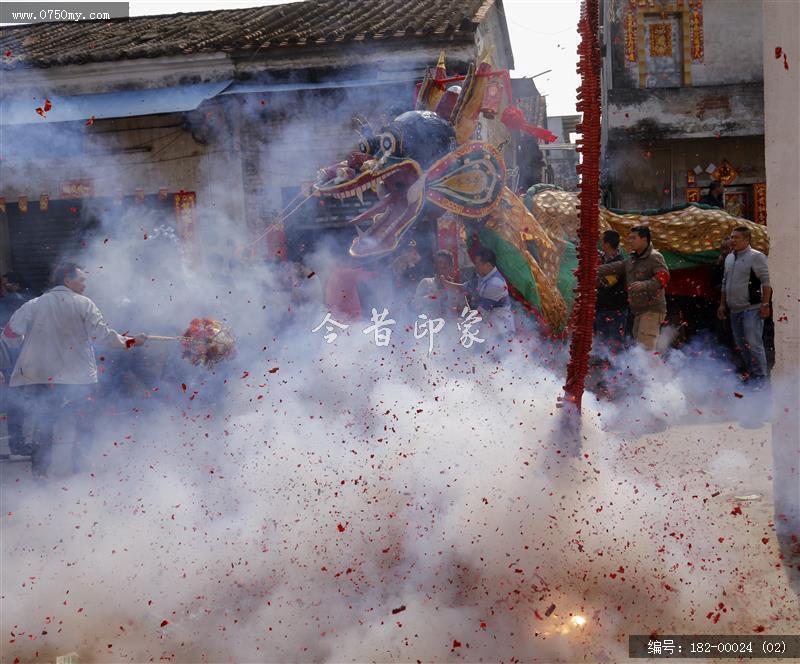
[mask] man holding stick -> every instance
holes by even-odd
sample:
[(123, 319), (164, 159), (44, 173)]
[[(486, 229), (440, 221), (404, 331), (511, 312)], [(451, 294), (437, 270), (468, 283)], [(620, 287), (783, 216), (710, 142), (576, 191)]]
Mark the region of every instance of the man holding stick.
[(32, 472), (35, 478), (46, 478), (51, 461), (54, 430), (60, 414), (67, 410), (76, 414), (76, 439), (73, 458), (74, 469), (77, 473), (84, 464), (92, 444), (94, 411), (94, 389), (97, 383), (97, 369), (93, 346), (94, 342), (125, 350), (144, 343), (146, 335), (122, 336), (108, 326), (96, 305), (83, 294), (86, 284), (86, 272), (76, 263), (62, 263), (53, 273), (53, 287), (41, 296), (26, 303), (15, 312), (2, 332), (6, 343), (22, 343), (9, 383), (12, 388), (19, 388), (34, 423), (33, 435)]

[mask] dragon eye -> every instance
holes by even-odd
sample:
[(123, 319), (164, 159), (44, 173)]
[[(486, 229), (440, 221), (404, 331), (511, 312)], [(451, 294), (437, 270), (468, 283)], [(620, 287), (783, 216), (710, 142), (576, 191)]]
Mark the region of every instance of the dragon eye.
[(359, 150), (363, 153), (367, 154), (371, 154), (371, 147), (369, 142), (365, 139), (361, 139), (358, 144)]
[(394, 136), (390, 133), (386, 133), (381, 136), (381, 147), (385, 154), (393, 154), (395, 150), (396, 144), (396, 140)]

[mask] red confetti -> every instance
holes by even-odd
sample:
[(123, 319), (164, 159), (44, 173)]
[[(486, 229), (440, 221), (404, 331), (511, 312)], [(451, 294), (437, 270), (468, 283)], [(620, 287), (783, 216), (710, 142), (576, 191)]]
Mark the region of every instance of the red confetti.
[(308, 280), (309, 279), (315, 276), (316, 272), (313, 271), (307, 275)]
[(127, 338), (125, 342), (125, 346), (126, 348), (130, 348), (136, 345), (136, 340), (133, 338)]
[(183, 392), (186, 392), (187, 388), (187, 385), (185, 383), (181, 383), (181, 388)]
[(45, 112), (49, 112), (52, 108), (52, 104), (50, 100), (46, 98), (43, 108)]
[(405, 605), (401, 605), (400, 607), (393, 609), (391, 613), (395, 615), (402, 612), (406, 610), (406, 606)]
[(769, 538), (767, 538), (765, 537), (761, 539), (762, 543), (765, 545), (769, 542)]
[(757, 625), (754, 629), (755, 632), (760, 633), (765, 631), (765, 627), (762, 625)]
[(737, 504), (731, 512), (730, 514), (733, 515), (741, 515), (742, 513), (741, 507)]
[(10, 50), (6, 50), (4, 53), (5, 57), (7, 58), (11, 58), (12, 56), (12, 51)]
[(775, 58), (778, 59), (781, 57), (782, 53), (782, 48), (780, 47), (775, 47)]
[(279, 369), (278, 367), (274, 367), (269, 370), (270, 375), (271, 374), (273, 374), (280, 370)]
[(462, 645), (460, 641), (454, 639), (453, 641), (453, 645), (451, 646), (455, 649), (456, 648), (462, 647), (460, 646)]
[(41, 107), (37, 107), (34, 111), (42, 117), (45, 117), (45, 113)]
[(93, 125), (95, 120), (95, 116), (91, 116), (86, 122), (86, 126), (88, 126)]
[(784, 52), (783, 57), (784, 70), (789, 70), (789, 66), (786, 54)]
[(169, 624), (169, 621), (165, 619), (161, 622), (160, 627), (164, 628), (163, 627)]
[(345, 532), (346, 528), (346, 524), (344, 525), (343, 526), (340, 522), (337, 526), (338, 531), (341, 532)]
[(733, 393), (735, 397), (740, 399), (743, 398), (744, 395), (743, 394), (738, 392), (735, 392)]

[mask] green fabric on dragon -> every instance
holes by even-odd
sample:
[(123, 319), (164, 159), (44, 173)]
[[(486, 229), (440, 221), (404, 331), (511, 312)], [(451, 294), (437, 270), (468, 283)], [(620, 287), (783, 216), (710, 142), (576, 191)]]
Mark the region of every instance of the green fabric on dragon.
[(703, 265), (713, 265), (717, 263), (720, 253), (718, 250), (708, 250), (689, 254), (668, 251), (662, 251), (667, 267), (671, 270), (678, 270), (678, 269), (695, 267)]
[(537, 286), (526, 260), (514, 246), (492, 231), (484, 228), (477, 231), (477, 235), (481, 246), (491, 249), (497, 257), (498, 268), (506, 279), (524, 298), (528, 304), (540, 310), (541, 304)]

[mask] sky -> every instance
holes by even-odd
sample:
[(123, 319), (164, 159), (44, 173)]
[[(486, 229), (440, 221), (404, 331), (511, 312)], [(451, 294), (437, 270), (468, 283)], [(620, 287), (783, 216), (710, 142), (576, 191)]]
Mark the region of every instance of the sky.
[[(503, 0), (516, 67), (511, 74), (517, 77), (534, 76), (548, 70), (552, 71), (536, 78), (536, 84), (541, 94), (547, 95), (548, 115), (575, 114), (575, 90), (580, 82), (575, 70), (577, 60), (579, 0)], [(192, 11), (201, 11), (213, 9), (227, 9), (284, 3), (280, 1), (236, 0), (194, 0), (191, 4), (174, 0), (130, 0), (130, 16), (183, 12), (190, 6)]]

